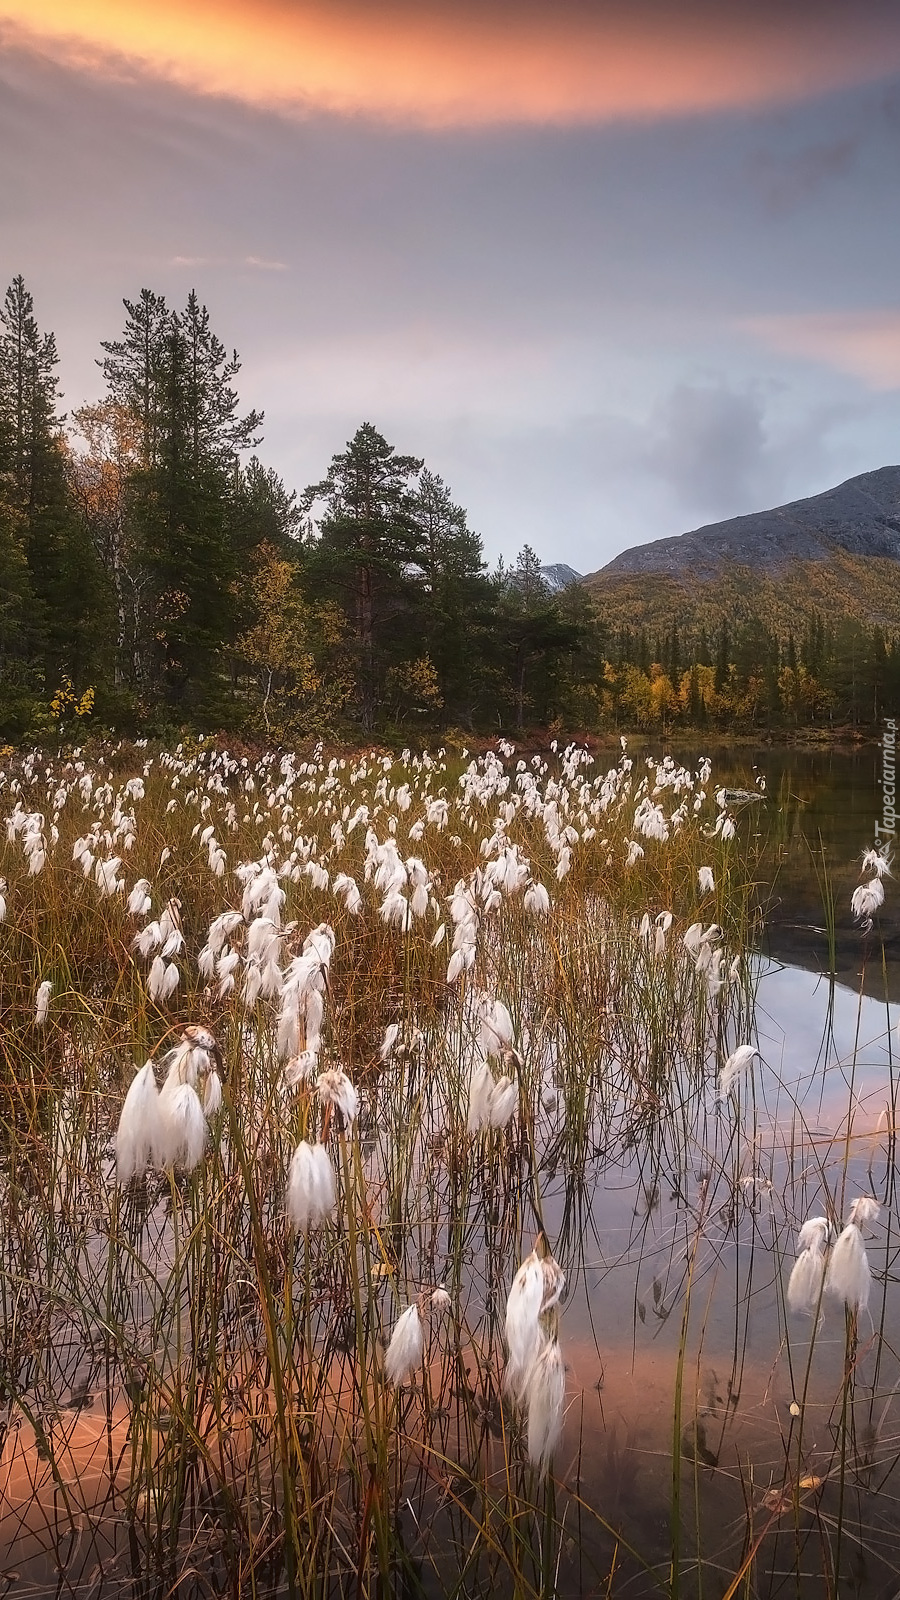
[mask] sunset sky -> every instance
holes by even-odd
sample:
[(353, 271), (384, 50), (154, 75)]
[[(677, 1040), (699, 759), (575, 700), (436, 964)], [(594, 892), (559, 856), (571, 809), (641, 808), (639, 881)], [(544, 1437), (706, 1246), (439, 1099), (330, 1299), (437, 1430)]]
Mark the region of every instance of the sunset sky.
[(267, 412), (262, 457), (298, 489), (318, 478), (361, 420), (371, 420), (400, 451), (423, 455), (466, 507), (492, 561), (530, 541), (543, 558), (590, 572), (626, 546), (823, 489), (854, 473), (900, 459), (900, 9), (895, 0), (780, 1), (521, 0), (0, 0), (0, 273), (24, 273), (42, 328), (56, 330), (67, 406), (100, 396), (99, 341), (121, 333), (123, 300), (150, 286), (179, 306), (195, 286), (221, 338), (241, 353), (243, 402)]

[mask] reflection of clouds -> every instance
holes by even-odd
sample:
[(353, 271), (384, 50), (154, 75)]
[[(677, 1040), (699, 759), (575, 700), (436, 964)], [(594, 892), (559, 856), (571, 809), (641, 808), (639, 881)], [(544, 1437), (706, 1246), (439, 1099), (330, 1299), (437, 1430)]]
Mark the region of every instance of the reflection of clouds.
[(834, 1138), (847, 1136), (848, 1126), (855, 1137), (875, 1133), (891, 1100), (891, 1052), (896, 1063), (897, 1052), (888, 1034), (887, 1015), (896, 1023), (898, 1007), (887, 1012), (883, 1001), (857, 995), (850, 989), (835, 984), (830, 1007), (828, 981), (798, 967), (772, 968), (762, 978), (757, 1016), (763, 1065), (758, 1067), (758, 1085), (766, 1116), (779, 1125), (789, 1124), (796, 1115), (810, 1133)]

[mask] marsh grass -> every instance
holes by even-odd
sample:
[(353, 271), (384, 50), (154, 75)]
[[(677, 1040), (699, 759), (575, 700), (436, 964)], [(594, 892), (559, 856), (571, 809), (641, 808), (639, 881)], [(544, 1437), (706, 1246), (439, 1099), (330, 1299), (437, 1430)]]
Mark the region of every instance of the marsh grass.
[[(432, 757), (237, 761), (207, 748), (156, 753), (120, 748), (102, 757), (24, 755), (2, 773), (9, 914), (0, 928), (0, 1312), (0, 1529), (4, 1561), (31, 1592), (276, 1595), (841, 1594), (846, 1576), (900, 1569), (885, 1532), (900, 1448), (900, 1363), (890, 1336), (895, 1261), (893, 1056), (882, 1129), (858, 1131), (856, 1065), (867, 1045), (859, 1030), (848, 1060), (830, 1032), (816, 1072), (846, 1077), (846, 1119), (824, 1142), (807, 1083), (767, 1062), (719, 1101), (716, 1078), (733, 1048), (757, 1037), (760, 836), (713, 798), (708, 770), (684, 773), (671, 762), (597, 771), (579, 750), (518, 765), (508, 749), (463, 767)], [(248, 914), (230, 942), (239, 955), (234, 989), (200, 975), (196, 961), (214, 916), (243, 902), (237, 866), (270, 867), (286, 899), (278, 911), (281, 971), (318, 923), (335, 929), (318, 1066), (345, 1065), (363, 1098), (356, 1123), (326, 1118), (311, 1084), (287, 1085), (276, 1044), (279, 997), (243, 1004)], [(199, 1020), (212, 1029), (224, 1057), (224, 1101), (200, 1165), (115, 1184), (114, 1129), (131, 1076)], [(569, 1279), (558, 1327), (568, 1366), (566, 1426), (546, 1478), (529, 1465), (522, 1415), (503, 1394), (505, 1300), (515, 1270), (543, 1232)], [(872, 1312), (844, 1320), (832, 1301), (810, 1325), (788, 1318), (782, 1286), (799, 1224), (815, 1205), (839, 1220), (858, 1184), (881, 1200)], [(518, 1109), (508, 1126), (467, 1132), (469, 1079), (480, 1058), (480, 992), (503, 1000), (514, 1028)], [(125, 898), (139, 877), (150, 881), (153, 918), (174, 898), (184, 938), (178, 989), (164, 1006), (152, 1001)], [(320, 1136), (328, 1140), (339, 1200), (332, 1220), (298, 1237), (284, 1219), (285, 1175), (295, 1145)], [(382, 920), (373, 869), (390, 839), (428, 868), (429, 909), (404, 932)], [(424, 1362), (399, 1389), (385, 1381), (384, 1351), (399, 1313), (440, 1284), (451, 1298), (445, 1317), (426, 1316)], [(477, 908), (474, 964), (448, 985), (454, 888), (462, 884)], [(723, 960), (710, 974), (684, 949), (683, 933), (696, 922), (720, 925)], [(490, 903), (487, 869), (505, 859), (523, 872)], [(331, 887), (339, 872), (356, 878), (364, 903), (354, 916)], [(122, 889), (103, 894), (95, 865), (116, 858)], [(643, 803), (658, 808), (665, 837), (635, 829)], [(529, 882), (548, 888), (547, 915), (525, 908)], [(53, 982), (48, 1021), (35, 1023), (35, 990)], [(228, 857), (222, 877), (214, 872), (207, 828)], [(712, 866), (715, 890), (700, 896), (698, 867)], [(89, 839), (88, 876), (72, 848)], [(389, 1023), (400, 1031), (383, 1060)]]

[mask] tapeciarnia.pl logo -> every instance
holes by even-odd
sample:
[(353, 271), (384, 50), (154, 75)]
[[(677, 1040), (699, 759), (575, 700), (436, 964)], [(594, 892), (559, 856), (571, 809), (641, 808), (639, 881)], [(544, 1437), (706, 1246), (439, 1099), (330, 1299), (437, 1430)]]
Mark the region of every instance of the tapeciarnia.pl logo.
[(875, 826), (875, 838), (877, 843), (882, 839), (893, 839), (896, 829), (896, 718), (885, 718), (881, 743), (882, 761), (882, 821)]

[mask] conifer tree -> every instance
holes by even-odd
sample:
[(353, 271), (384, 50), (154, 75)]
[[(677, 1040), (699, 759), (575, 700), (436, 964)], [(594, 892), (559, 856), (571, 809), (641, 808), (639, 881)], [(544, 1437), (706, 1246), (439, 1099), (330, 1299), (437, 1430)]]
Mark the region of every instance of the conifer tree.
[(208, 311), (192, 290), (183, 313), (170, 312), (164, 298), (145, 288), (136, 302), (125, 301), (126, 324), (122, 340), (105, 342), (101, 364), (111, 400), (137, 419), (141, 460), (130, 478), (130, 514), (136, 530), (134, 561), (150, 578), (141, 647), (147, 682), (175, 709), (215, 707), (223, 684), (222, 654), (241, 624), (236, 592), (240, 558), (246, 551), (240, 489), (240, 454), (258, 444), (263, 415), (255, 410), (242, 417), (234, 381), (241, 367), (236, 351), (231, 356), (212, 330)]
[(54, 335), (39, 332), (32, 297), (19, 274), (9, 287), (0, 310), (0, 484), (6, 519), (8, 560), (17, 565), (16, 547), (23, 553), (27, 570), (30, 652), (44, 690), (52, 692), (66, 672), (77, 686), (86, 681), (96, 666), (106, 598), (99, 569), (73, 506), (68, 483), (68, 454), (63, 434), (56, 371), (58, 360)]
[(325, 479), (307, 489), (301, 501), (305, 512), (324, 501), (317, 545), (310, 552), (307, 571), (315, 592), (337, 600), (346, 614), (355, 646), (359, 713), (363, 728), (371, 733), (383, 698), (388, 669), (406, 655), (397, 619), (415, 612), (423, 551), (423, 534), (417, 516), (411, 481), (419, 476), (422, 460), (399, 454), (370, 423), (363, 423), (342, 453), (334, 456)]
[(488, 643), (487, 634), (493, 614), (492, 589), (486, 574), (480, 537), (468, 527), (465, 509), (455, 504), (442, 478), (425, 468), (420, 474), (413, 510), (421, 533), (420, 568), (422, 576), (422, 636), (435, 671), (446, 717), (471, 720), (483, 688), (483, 675), (478, 668)]

